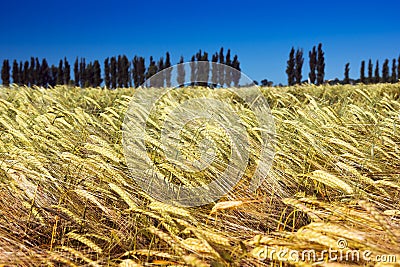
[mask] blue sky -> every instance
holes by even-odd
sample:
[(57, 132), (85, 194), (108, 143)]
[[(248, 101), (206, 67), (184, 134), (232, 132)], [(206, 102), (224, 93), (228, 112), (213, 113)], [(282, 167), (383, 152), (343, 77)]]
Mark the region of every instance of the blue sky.
[(359, 75), (359, 68), (361, 60), (393, 58), (400, 55), (400, 0), (382, 0), (378, 2), (356, 1), (245, 1), (205, 0), (197, 2), (188, 0), (184, 1), (74, 1), (45, 1), (1, 1), (0, 6), (0, 60), (7, 59), (27, 60), (31, 56), (46, 57), (50, 63), (56, 64), (60, 58), (66, 56), (72, 63), (76, 56), (85, 57), (89, 60), (99, 59), (103, 61), (106, 57), (125, 53), (130, 58), (137, 54), (148, 58), (151, 54), (157, 59), (170, 51), (173, 63), (177, 63), (181, 54), (187, 59), (200, 49), (213, 53), (221, 47), (230, 48), (233, 54), (238, 54), (243, 72), (253, 79), (258, 80), (266, 78), (277, 83), (286, 83), (285, 65), (291, 47), (303, 48), (306, 56), (303, 77), (308, 77), (308, 51), (315, 45), (322, 41), (326, 57), (326, 78), (331, 79), (336, 77), (343, 78), (344, 65), (350, 61), (350, 75), (357, 79)]

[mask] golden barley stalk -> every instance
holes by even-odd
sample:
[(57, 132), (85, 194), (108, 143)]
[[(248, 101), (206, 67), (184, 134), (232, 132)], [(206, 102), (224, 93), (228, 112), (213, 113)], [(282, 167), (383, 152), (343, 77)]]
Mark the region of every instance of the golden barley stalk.
[(184, 253), (184, 251), (179, 244), (179, 242), (173, 238), (173, 237), (166, 233), (152, 226), (152, 227), (147, 228), (149, 232), (157, 236), (171, 246), (172, 249), (179, 255), (183, 255)]
[(305, 176), (311, 178), (311, 179), (322, 183), (333, 188), (339, 189), (349, 194), (353, 194), (353, 188), (341, 179), (340, 179), (336, 176), (326, 172), (326, 171), (321, 170), (317, 170), (305, 175), (298, 175), (301, 176)]
[(87, 238), (83, 236), (73, 232), (69, 232), (66, 236), (72, 239), (76, 240), (84, 244), (90, 248), (94, 251), (101, 254), (103, 252), (101, 248), (92, 241)]
[(153, 210), (167, 212), (172, 214), (177, 215), (188, 218), (192, 218), (191, 217), (190, 213), (186, 210), (182, 208), (181, 208), (171, 205), (157, 201), (152, 201), (147, 207)]
[(61, 247), (57, 247), (57, 249), (68, 252), (75, 256), (76, 257), (81, 259), (85, 262), (93, 266), (100, 267), (100, 265), (99, 265), (92, 260), (87, 257), (82, 253), (81, 252), (76, 250), (73, 248), (65, 246), (59, 246)]
[(128, 205), (130, 209), (136, 209), (137, 207), (137, 206), (130, 197), (127, 192), (126, 192), (121, 188), (117, 185), (112, 183), (108, 183), (109, 187), (119, 195)]
[(206, 267), (210, 266), (210, 265), (196, 257), (195, 255), (187, 255), (183, 256), (183, 258), (184, 262), (190, 266), (197, 267)]

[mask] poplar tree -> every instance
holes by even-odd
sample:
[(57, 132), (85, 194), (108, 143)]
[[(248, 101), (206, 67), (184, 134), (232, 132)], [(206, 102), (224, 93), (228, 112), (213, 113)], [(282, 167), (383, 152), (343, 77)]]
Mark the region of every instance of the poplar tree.
[(286, 75), (287, 73), (288, 82), (288, 86), (290, 86), (294, 85), (295, 81), (295, 50), (292, 46), (292, 48), (289, 54), (289, 58), (287, 62)]
[[(150, 60), (148, 69), (146, 75), (146, 79), (150, 79), (151, 77), (157, 73), (157, 66), (155, 61), (154, 61), (152, 56), (150, 56)], [(153, 83), (156, 81), (152, 79), (151, 78), (149, 86), (151, 87), (155, 87), (157, 85)]]
[(364, 84), (366, 83), (365, 74), (365, 63), (364, 59), (361, 63), (360, 74), (360, 82)]
[(238, 57), (239, 56), (235, 55), (233, 60), (232, 62), (232, 66), (236, 71), (233, 72), (233, 74), (232, 78), (234, 86), (237, 87), (239, 86), (239, 82), (241, 77), (240, 61), (239, 63)]
[(74, 73), (74, 78), (75, 86), (78, 87), (79, 87), (80, 80), (79, 63), (78, 57), (77, 56), (74, 64), (74, 70), (73, 68)]
[(213, 85), (213, 87), (217, 87), (218, 83), (218, 74), (219, 68), (218, 64), (216, 64), (218, 61), (218, 53), (216, 53), (212, 55), (212, 60), (211, 60), (213, 64), (212, 65), (211, 81)]
[[(230, 68), (226, 67), (225, 68), (225, 74), (224, 82), (228, 88), (229, 87), (230, 87), (232, 80)], [(227, 51), (225, 63), (227, 66), (231, 66), (231, 52), (229, 48)]]
[(13, 83), (20, 85), (20, 77), (18, 64), (16, 60), (13, 61), (12, 73), (12, 77)]
[(22, 78), (23, 82), (22, 83), (27, 86), (29, 86), (30, 81), (29, 72), (29, 61), (25, 61), (24, 64)]
[(374, 75), (375, 73), (375, 83), (379, 83), (380, 81), (379, 66), (379, 62), (377, 59), (375, 69)]
[(142, 85), (145, 81), (146, 78), (145, 73), (146, 68), (145, 63), (145, 59), (144, 57), (140, 57), (139, 60), (139, 85)]
[(69, 85), (70, 84), (71, 76), (71, 72), (70, 65), (66, 57), (64, 57), (64, 83), (65, 85)]
[(190, 85), (193, 86), (195, 85), (196, 77), (196, 65), (195, 56), (192, 56), (190, 64), (191, 72), (190, 77), (190, 81), (191, 81)]
[(40, 72), (42, 77), (41, 79), (42, 81), (42, 85), (47, 88), (49, 84), (50, 76), (50, 71), (49, 66), (46, 59), (44, 58), (42, 59), (41, 70)]
[(35, 68), (34, 72), (33, 76), (34, 74), (35, 84), (38, 86), (42, 86), (42, 79), (40, 71), (41, 73), (41, 66), (38, 58), (36, 56), (35, 61)]
[[(200, 85), (200, 80), (203, 80), (202, 75), (204, 74), (202, 69), (203, 65), (201, 64), (197, 64), (197, 63), (193, 66), (195, 66), (195, 79), (194, 85)], [(199, 52), (196, 53), (195, 57), (197, 62), (202, 60), (202, 52), (200, 48)]]
[(92, 86), (95, 87), (100, 87), (101, 83), (102, 83), (101, 74), (101, 68), (100, 64), (98, 60), (95, 60), (93, 64), (92, 77), (93, 77)]
[(139, 58), (135, 55), (132, 64), (133, 62), (133, 68), (132, 73), (134, 85), (135, 88), (139, 87), (140, 83), (139, 82)]
[(104, 76), (105, 86), (108, 90), (110, 87), (110, 82), (111, 84), (110, 75), (110, 71), (109, 58), (107, 57), (104, 62)]
[(210, 67), (209, 63), (208, 54), (207, 52), (204, 52), (201, 58), (202, 64), (202, 84), (200, 85), (207, 87), (208, 85), (209, 77)]
[(345, 66), (344, 78), (343, 82), (345, 83), (343, 84), (349, 84), (350, 82), (349, 73), (350, 69), (349, 65), (350, 67), (350, 63), (347, 63)]
[(157, 65), (158, 70), (159, 74), (157, 76), (157, 82), (156, 87), (160, 87), (160, 88), (164, 87), (166, 75), (165, 71), (163, 71), (165, 68), (164, 59), (165, 58), (161, 57), (158, 62)]
[(316, 73), (317, 57), (317, 53), (315, 45), (311, 51), (309, 51), (309, 66), (310, 70), (309, 75), (309, 79), (311, 84), (315, 84), (316, 78)]
[(93, 66), (92, 62), (89, 62), (89, 64), (87, 64), (85, 71), (85, 80), (84, 87), (86, 88), (95, 86), (94, 85), (94, 79), (93, 70)]
[(389, 82), (389, 61), (390, 60), (386, 59), (385, 60), (382, 67), (382, 82), (385, 83)]
[(301, 84), (302, 78), (302, 68), (304, 60), (303, 56), (303, 52), (302, 49), (298, 49), (296, 52), (295, 59), (295, 83), (300, 84)]
[(373, 75), (373, 64), (371, 59), (369, 59), (368, 66), (368, 84), (372, 84), (374, 82)]
[(397, 76), (400, 81), (400, 56), (398, 57), (397, 66)]
[(397, 81), (397, 76), (398, 74), (396, 73), (397, 69), (396, 63), (396, 59), (393, 59), (392, 62), (392, 70), (391, 81), (392, 83), (396, 83)]
[(171, 86), (171, 78), (172, 70), (171, 63), (170, 54), (171, 53), (167, 52), (164, 66), (165, 72), (165, 77), (166, 87), (170, 88)]
[(50, 71), (51, 76), (50, 81), (50, 86), (54, 87), (56, 84), (57, 80), (58, 68), (56, 66), (52, 65)]
[(324, 53), (322, 49), (322, 43), (319, 43), (318, 47), (317, 56), (317, 83), (318, 85), (323, 84), (325, 75), (325, 60)]
[(36, 84), (35, 75), (35, 61), (34, 57), (31, 57), (30, 61), (30, 65), (28, 73), (29, 73), (29, 85), (32, 86)]
[(23, 77), (23, 63), (21, 60), (19, 63), (19, 77), (20, 85), (23, 85), (24, 84)]
[(117, 60), (117, 68), (116, 72), (117, 82), (117, 87), (119, 88), (123, 88), (123, 77), (124, 73), (123, 68), (123, 64), (121, 55), (118, 55)]
[(111, 87), (109, 87), (113, 89), (117, 88), (117, 61), (115, 57), (111, 57), (110, 64), (110, 75)]
[(86, 78), (86, 63), (85, 58), (81, 58), (80, 63), (79, 71), (80, 85), (83, 88), (85, 86)]
[(224, 76), (225, 66), (224, 66), (221, 64), (225, 64), (224, 50), (223, 47), (221, 47), (219, 53), (219, 62), (221, 65), (218, 65), (218, 83), (222, 88), (224, 84)]
[(63, 85), (64, 83), (64, 78), (63, 80), (64, 76), (63, 67), (63, 62), (61, 59), (59, 62), (57, 73), (57, 77), (56, 84), (59, 85)]
[(124, 88), (128, 88), (130, 83), (130, 63), (126, 55), (122, 55), (119, 60), (120, 60), (119, 66), (120, 78), (120, 87)]
[(177, 82), (180, 87), (186, 86), (185, 85), (185, 72), (184, 59), (182, 55), (180, 58), (179, 65), (177, 67)]
[(2, 69), (1, 71), (1, 75), (2, 83), (4, 87), (9, 87), (10, 83), (10, 68), (9, 59), (8, 61), (7, 59), (3, 61)]

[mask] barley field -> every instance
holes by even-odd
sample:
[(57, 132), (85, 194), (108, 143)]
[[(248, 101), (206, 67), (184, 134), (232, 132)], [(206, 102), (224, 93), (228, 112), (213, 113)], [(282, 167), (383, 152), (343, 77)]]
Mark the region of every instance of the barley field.
[[(51, 89), (30, 88), (14, 86), (0, 90), (0, 266), (311, 266), (316, 263), (325, 266), (358, 265), (394, 266), (400, 263), (400, 84), (386, 84), (360, 85), (274, 87), (261, 89), (270, 106), (275, 123), (276, 138), (274, 143), (275, 155), (270, 171), (261, 186), (253, 194), (245, 191), (246, 182), (216, 202), (201, 206), (184, 208), (163, 203), (142, 191), (129, 174), (123, 151), (121, 130), (127, 108), (134, 93), (134, 89), (105, 90), (97, 88), (82, 89), (59, 86)], [(198, 175), (186, 175), (164, 160), (158, 146), (157, 134), (152, 134), (146, 142), (150, 157), (163, 173), (176, 183), (195, 184), (208, 183), (213, 172), (219, 173), (225, 164), (217, 165)], [(243, 103), (233, 101), (227, 90), (218, 89), (213, 92), (215, 98), (225, 101), (245, 117), (252, 154), (248, 160), (245, 177), (251, 177), (259, 156), (259, 140), (255, 122)], [(230, 149), (225, 136), (210, 125), (208, 133), (217, 144), (217, 156), (222, 164), (229, 158)], [(367, 254), (368, 258), (334, 259), (325, 252), (333, 248), (342, 252)], [(157, 132), (164, 108), (159, 108), (149, 124), (149, 131)], [(296, 258), (290, 251), (304, 252), (312, 250), (316, 257)], [(185, 95), (195, 97), (202, 89), (184, 88)], [(162, 105), (171, 105), (178, 100), (171, 96)], [(188, 140), (194, 134), (191, 130), (200, 125), (188, 129)]]

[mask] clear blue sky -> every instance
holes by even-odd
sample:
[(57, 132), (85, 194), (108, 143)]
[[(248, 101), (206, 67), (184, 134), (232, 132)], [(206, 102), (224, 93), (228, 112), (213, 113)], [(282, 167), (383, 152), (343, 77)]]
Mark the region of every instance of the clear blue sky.
[(259, 80), (266, 78), (277, 83), (286, 83), (285, 67), (290, 47), (303, 48), (306, 56), (303, 77), (308, 76), (308, 51), (315, 45), (322, 41), (326, 57), (326, 78), (343, 78), (344, 63), (351, 62), (351, 76), (357, 79), (361, 60), (378, 59), (382, 62), (386, 58), (398, 57), (400, 53), (400, 0), (362, 1), (257, 1), (227, 1), (223, 0), (183, 1), (85, 1), (67, 0), (23, 1), (1, 1), (0, 6), (0, 60), (7, 59), (27, 60), (31, 56), (46, 57), (51, 64), (56, 64), (60, 58), (66, 56), (72, 63), (76, 56), (85, 57), (89, 60), (99, 59), (103, 61), (106, 57), (125, 53), (131, 59), (135, 54), (147, 57), (152, 55), (157, 59), (169, 50), (174, 64), (182, 54), (187, 59), (199, 49), (212, 53), (219, 50), (221, 46), (231, 49), (233, 54), (238, 54), (242, 69), (252, 79)]

